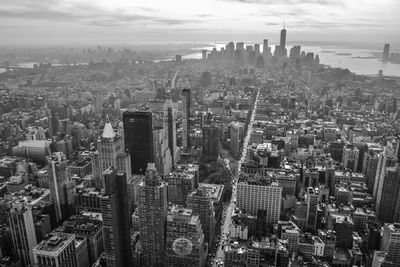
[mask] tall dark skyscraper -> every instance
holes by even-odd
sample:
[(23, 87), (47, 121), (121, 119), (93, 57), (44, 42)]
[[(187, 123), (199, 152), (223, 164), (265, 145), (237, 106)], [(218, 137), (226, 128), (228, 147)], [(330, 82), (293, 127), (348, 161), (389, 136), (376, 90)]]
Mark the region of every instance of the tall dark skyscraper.
[(133, 174), (144, 174), (148, 163), (154, 161), (153, 156), (153, 131), (152, 112), (127, 111), (123, 113), (123, 122), (125, 143), (125, 147), (129, 152), (131, 156), (131, 169)]
[(182, 123), (182, 125), (183, 130), (182, 131), (182, 144), (184, 148), (189, 148), (190, 146), (190, 113), (191, 91), (188, 87), (182, 90), (183, 114)]
[(390, 44), (386, 44), (384, 45), (383, 56), (383, 61), (389, 61), (390, 49)]
[(284, 27), (281, 31), (280, 36), (280, 44), (281, 56), (286, 56), (287, 52), (286, 54), (286, 32), (285, 25)]
[(101, 199), (101, 210), (103, 221), (103, 228), (104, 248), (107, 267), (116, 266), (132, 266), (132, 253), (130, 239), (130, 217), (128, 213), (127, 181), (125, 173), (117, 173), (117, 170), (111, 167), (104, 172), (105, 194)]

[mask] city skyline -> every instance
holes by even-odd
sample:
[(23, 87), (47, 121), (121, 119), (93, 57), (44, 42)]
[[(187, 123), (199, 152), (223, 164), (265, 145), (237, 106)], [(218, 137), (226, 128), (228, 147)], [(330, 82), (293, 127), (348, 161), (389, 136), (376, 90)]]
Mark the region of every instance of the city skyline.
[(130, 2), (123, 0), (109, 1), (65, 0), (32, 2), (24, 0), (23, 1), (3, 3), (0, 8), (0, 33), (3, 37), (0, 45), (22, 45), (29, 41), (29, 45), (98, 44), (124, 44), (190, 42), (205, 42), (227, 40), (261, 40), (260, 36), (270, 36), (271, 41), (276, 42), (280, 38), (276, 34), (276, 28), (282, 28), (284, 21), (291, 35), (290, 40), (337, 42), (344, 40), (348, 43), (356, 42), (397, 43), (396, 29), (400, 22), (396, 15), (400, 9), (399, 5), (393, 0), (374, 2), (365, 0), (355, 1), (310, 0), (302, 1), (296, 0), (274, 1), (250, 0), (205, 0), (198, 4), (186, 1), (175, 0), (166, 2), (161, 1)]

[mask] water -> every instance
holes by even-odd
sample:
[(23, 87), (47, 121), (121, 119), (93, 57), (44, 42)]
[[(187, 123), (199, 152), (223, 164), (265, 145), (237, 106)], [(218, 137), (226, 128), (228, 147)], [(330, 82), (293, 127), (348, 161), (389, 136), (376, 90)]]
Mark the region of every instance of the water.
[[(381, 50), (348, 48), (340, 46), (302, 46), (302, 51), (308, 52), (312, 52), (319, 55), (321, 64), (328, 65), (333, 67), (346, 68), (355, 73), (366, 75), (377, 75), (379, 70), (383, 70), (383, 75), (394, 76), (400, 76), (400, 64), (395, 64), (381, 61), (379, 58), (373, 56), (382, 52)], [(221, 47), (225, 47), (225, 44), (217, 43), (216, 44), (204, 47), (194, 48), (193, 50), (200, 51), (183, 56), (184, 59), (199, 59), (202, 57), (201, 50), (206, 49), (210, 51), (215, 47), (219, 51)], [(288, 54), (291, 47), (290, 45), (288, 48)], [(272, 52), (275, 46), (271, 46)], [(260, 49), (262, 49), (262, 45), (260, 45)]]

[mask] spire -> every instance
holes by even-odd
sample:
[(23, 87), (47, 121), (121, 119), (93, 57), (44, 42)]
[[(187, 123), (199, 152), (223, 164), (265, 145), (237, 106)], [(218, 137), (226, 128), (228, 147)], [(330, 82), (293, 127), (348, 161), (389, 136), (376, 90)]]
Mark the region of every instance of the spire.
[(283, 24), (283, 29), (285, 29), (285, 18)]
[(103, 138), (115, 138), (115, 136), (116, 136), (113, 128), (110, 122), (108, 115), (106, 115), (106, 122), (103, 130), (102, 137)]

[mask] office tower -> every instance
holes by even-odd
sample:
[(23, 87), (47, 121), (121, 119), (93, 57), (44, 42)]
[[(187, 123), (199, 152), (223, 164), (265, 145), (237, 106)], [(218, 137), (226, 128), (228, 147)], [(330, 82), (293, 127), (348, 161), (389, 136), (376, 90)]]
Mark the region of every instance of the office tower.
[(307, 220), (306, 229), (315, 230), (316, 230), (317, 220), (318, 200), (318, 195), (312, 187), (309, 187), (305, 197), (307, 204)]
[(207, 189), (203, 187), (204, 188), (199, 188), (188, 195), (187, 200), (187, 208), (192, 209), (196, 213), (200, 215), (200, 219), (203, 231), (205, 238), (205, 242), (207, 242), (209, 246), (211, 246), (213, 239), (215, 231), (216, 223), (215, 214), (214, 210), (213, 203), (210, 196), (207, 191)]
[(239, 157), (241, 147), (240, 145), (242, 136), (243, 136), (244, 127), (243, 123), (239, 122), (232, 122), (229, 124), (230, 130), (230, 151), (234, 157)]
[(103, 232), (103, 225), (102, 221), (97, 218), (89, 214), (87, 215), (80, 215), (82, 214), (72, 216), (69, 220), (63, 222), (63, 225), (56, 229), (57, 232), (62, 232), (76, 235), (76, 238), (79, 238), (87, 243), (88, 259), (88, 263), (91, 265), (99, 258), (104, 249)]
[(164, 266), (165, 244), (166, 246), (165, 235), (166, 237), (165, 227), (167, 212), (167, 183), (163, 181), (158, 174), (154, 163), (149, 163), (146, 172), (144, 179), (139, 184), (139, 201), (138, 205), (139, 213), (139, 226), (141, 241), (143, 266)]
[(336, 231), (336, 246), (340, 248), (346, 249), (350, 249), (352, 248), (353, 238), (354, 224), (352, 219), (349, 215), (337, 214), (331, 214), (329, 219), (328, 217), (329, 223), (328, 230), (332, 230)]
[(255, 216), (259, 210), (266, 210), (266, 223), (278, 223), (280, 215), (281, 203), (282, 187), (278, 183), (274, 182), (269, 182), (264, 179), (266, 178), (256, 178), (255, 176), (251, 183), (247, 181), (242, 181), (237, 184), (237, 205), (241, 210), (245, 210), (249, 212)]
[(182, 144), (184, 149), (190, 148), (190, 116), (191, 96), (191, 90), (188, 88), (186, 88), (182, 90), (182, 102), (183, 108), (182, 113), (183, 111), (182, 122)]
[(104, 184), (105, 193), (101, 199), (101, 210), (103, 222), (103, 233), (105, 257), (107, 263), (107, 267), (113, 266), (117, 267), (122, 266), (132, 266), (132, 254), (130, 228), (130, 216), (128, 213), (128, 201), (126, 185), (127, 181), (125, 173), (117, 173), (116, 169), (111, 167), (103, 173), (105, 185)]
[(168, 129), (166, 125), (164, 127), (156, 126), (153, 129), (153, 151), (154, 155), (153, 156), (154, 162), (159, 173), (163, 176), (170, 173), (173, 164), (172, 159), (171, 153), (169, 149), (168, 138)]
[(176, 152), (177, 152), (176, 143), (176, 126), (175, 115), (172, 102), (171, 96), (172, 95), (168, 94), (165, 105), (166, 109), (166, 113), (164, 118), (166, 118), (166, 123), (168, 131), (168, 146), (171, 154), (172, 162), (172, 166), (175, 166), (177, 161)]
[(48, 170), (49, 183), (50, 195), (55, 205), (56, 211), (56, 218), (57, 222), (68, 217), (73, 214), (74, 210), (74, 203), (75, 187), (74, 182), (69, 179), (67, 170), (68, 162), (63, 152), (54, 152), (48, 160), (49, 172)]
[(236, 50), (240, 51), (243, 50), (244, 50), (244, 43), (242, 42), (237, 42), (236, 45)]
[(257, 57), (260, 53), (260, 44), (254, 44), (254, 50), (256, 54)]
[(268, 39), (264, 39), (263, 42), (263, 54), (264, 56), (268, 56), (269, 54), (269, 50)]
[(52, 232), (48, 237), (33, 248), (33, 253), (35, 260), (35, 266), (42, 267), (50, 267), (75, 266), (79, 266), (77, 262), (75, 242), (75, 234), (70, 234), (58, 232)]
[(384, 45), (383, 54), (383, 58), (382, 56), (383, 61), (389, 61), (390, 57), (389, 59), (390, 53), (390, 44), (386, 44)]
[(197, 186), (197, 178), (195, 174), (191, 172), (187, 172), (184, 170), (178, 170), (170, 173), (165, 176), (165, 180), (168, 185), (168, 202), (180, 205), (185, 206), (188, 194), (194, 190)]
[(281, 31), (280, 36), (280, 48), (281, 56), (285, 56), (287, 55), (286, 48), (286, 33), (285, 24), (284, 27)]
[(203, 267), (205, 264), (205, 258), (204, 235), (203, 233), (199, 215), (193, 213), (192, 209), (187, 209), (174, 205), (168, 212), (166, 230), (166, 251), (165, 266), (196, 266)]
[(281, 221), (278, 226), (280, 237), (283, 240), (287, 240), (288, 242), (288, 251), (290, 255), (293, 253), (297, 252), (298, 242), (300, 233), (300, 229), (298, 227), (294, 222), (290, 221)]
[(107, 116), (107, 119), (101, 136), (97, 142), (98, 150), (99, 170), (96, 174), (101, 176), (94, 178), (102, 180), (102, 184), (104, 187), (104, 176), (102, 176), (103, 172), (109, 168), (112, 167), (116, 168), (119, 172), (127, 173), (127, 176), (130, 177), (131, 172), (131, 163), (132, 161), (129, 154), (125, 152), (124, 140), (121, 136), (116, 134)]
[(382, 238), (381, 245), (381, 251), (387, 253), (386, 258), (386, 260), (392, 264), (388, 266), (400, 266), (400, 225), (399, 223), (395, 223), (393, 224), (385, 224), (383, 228)]
[(8, 221), (11, 233), (13, 254), (17, 256), (20, 259), (23, 266), (28, 266), (34, 264), (34, 260), (32, 252), (33, 247), (36, 246), (37, 242), (34, 225), (31, 206), (26, 202), (22, 199), (15, 199), (11, 205), (9, 213)]
[(206, 60), (207, 58), (207, 50), (203, 49), (202, 52), (202, 60)]
[(399, 208), (400, 203), (398, 203), (399, 199), (400, 183), (400, 164), (397, 164), (396, 167), (386, 167), (383, 177), (379, 182), (377, 193), (376, 204), (376, 209), (378, 218), (384, 222), (393, 222), (394, 216), (398, 214), (400, 207)]
[(202, 129), (202, 152), (203, 156), (210, 158), (216, 159), (218, 157), (219, 151), (219, 131), (221, 130), (214, 125), (204, 125)]
[(352, 145), (346, 145), (343, 150), (343, 156), (342, 156), (344, 168), (350, 169), (351, 171), (356, 172), (357, 172), (359, 157), (359, 149), (356, 147)]
[(138, 112), (127, 111), (123, 113), (124, 136), (125, 140), (125, 147), (128, 151), (131, 156), (131, 166), (132, 174), (144, 174), (148, 163), (150, 162), (154, 162), (153, 155), (154, 157), (153, 146), (153, 121), (151, 112)]

